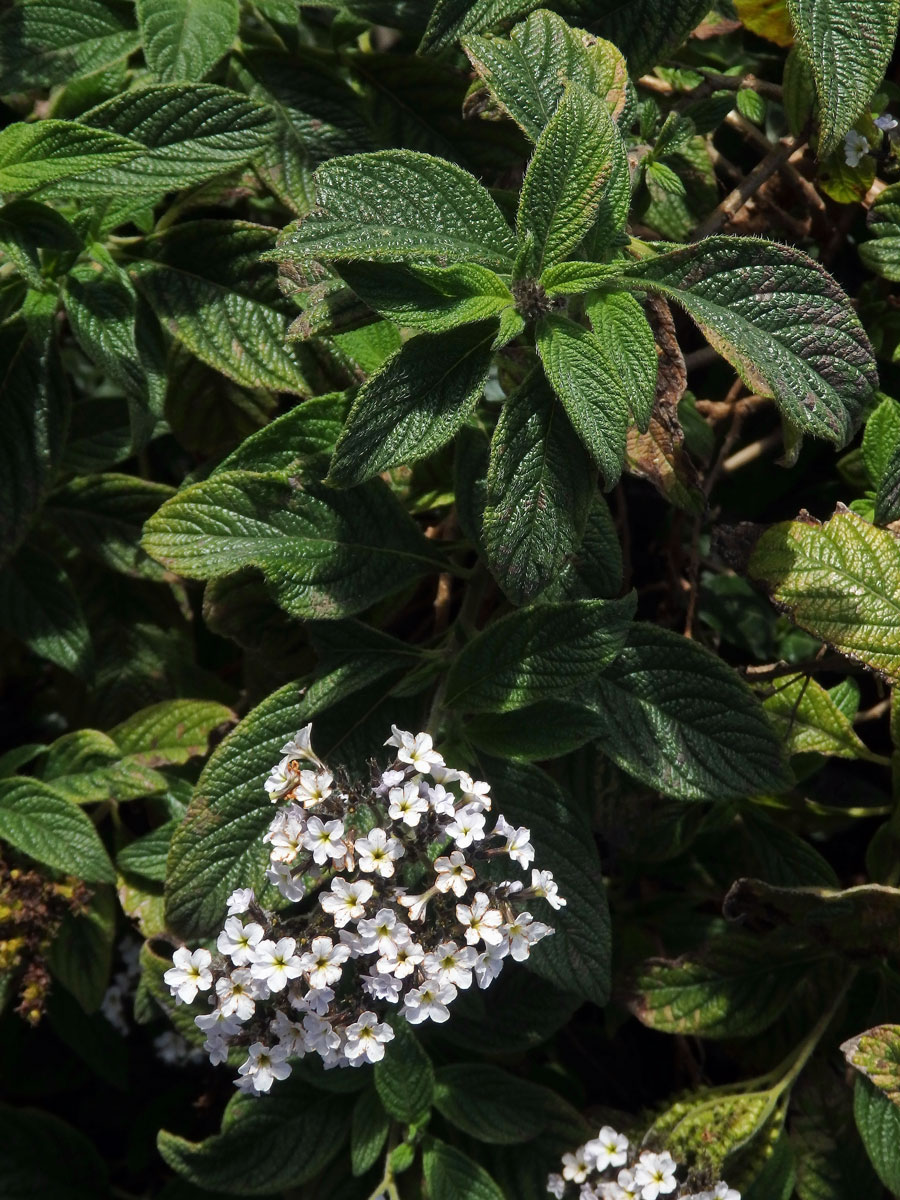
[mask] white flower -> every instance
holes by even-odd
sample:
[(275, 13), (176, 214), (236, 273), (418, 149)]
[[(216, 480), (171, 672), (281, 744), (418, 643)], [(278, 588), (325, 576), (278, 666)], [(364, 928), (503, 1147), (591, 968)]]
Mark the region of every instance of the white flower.
[(534, 896), (545, 899), (555, 911), (566, 905), (566, 900), (558, 894), (558, 886), (554, 880), (552, 872), (532, 869), (530, 893)]
[(472, 981), (472, 975), (478, 956), (473, 946), (467, 946), (460, 949), (454, 941), (438, 944), (433, 953), (426, 955), (423, 964), (423, 969), (429, 978), (436, 978), (440, 985), (450, 983), (461, 989), (470, 988)]
[(365, 991), (376, 999), (394, 1003), (398, 1003), (403, 987), (402, 980), (394, 975), (377, 971), (372, 974), (362, 976), (362, 985)]
[(458, 781), (461, 776), (461, 772), (451, 768), (442, 763), (438, 764), (433, 764), (430, 773), (436, 784), (441, 785)]
[(322, 1017), (309, 1013), (303, 1017), (303, 1026), (306, 1032), (307, 1045), (309, 1049), (318, 1053), (324, 1058), (340, 1046), (340, 1037), (333, 1029), (330, 1022)]
[(227, 899), (227, 916), (231, 916), (240, 915), (246, 912), (255, 900), (254, 890), (251, 888), (236, 888)]
[(454, 841), (459, 849), (465, 849), (474, 842), (482, 840), (485, 835), (484, 830), (485, 820), (484, 813), (476, 806), (464, 806), (456, 811), (454, 820), (447, 825), (445, 831)]
[(376, 970), (381, 973), (392, 973), (398, 978), (402, 979), (412, 974), (416, 967), (424, 961), (425, 955), (424, 949), (417, 943), (409, 939), (399, 943), (394, 953), (382, 955), (376, 962)]
[(319, 761), (311, 748), (311, 738), (312, 724), (309, 723), (297, 732), (294, 737), (281, 748), (280, 753), (293, 758), (308, 759), (314, 761)]
[(389, 769), (385, 771), (381, 774), (380, 782), (374, 790), (376, 795), (382, 796), (388, 794), (391, 789), (403, 783), (406, 777), (406, 771)]
[[(710, 1195), (710, 1200), (741, 1200), (741, 1196), (739, 1191), (731, 1188), (723, 1181), (719, 1181), (715, 1186), (713, 1191)], [(897, 123), (895, 120), (892, 125), (886, 128), (893, 128)]]
[(292, 1021), (285, 1011), (280, 1009), (275, 1011), (275, 1015), (270, 1025), (270, 1030), (276, 1037), (279, 1045), (283, 1047), (288, 1057), (303, 1057), (307, 1051), (306, 1033), (302, 1025), (298, 1022)]
[(173, 953), (173, 966), (164, 973), (164, 980), (178, 1003), (192, 1003), (199, 991), (208, 991), (212, 986), (212, 974), (209, 968), (213, 957), (208, 950), (200, 948), (192, 952), (186, 947), (181, 947)]
[(566, 1184), (561, 1175), (557, 1174), (551, 1174), (547, 1180), (547, 1191), (558, 1200), (562, 1200), (564, 1196)]
[(395, 954), (399, 943), (410, 938), (409, 928), (399, 920), (393, 910), (386, 908), (378, 909), (374, 918), (359, 920), (357, 928), (361, 941), (361, 949), (363, 953)]
[(436, 814), (451, 817), (455, 816), (456, 803), (453, 794), (447, 791), (441, 783), (427, 789), (427, 796), (433, 810)]
[(251, 971), (253, 979), (262, 980), (273, 993), (283, 990), (289, 981), (298, 977), (302, 974), (301, 958), (295, 954), (296, 942), (292, 937), (281, 938), (277, 943), (271, 940), (263, 940), (256, 946)]
[[(885, 132), (889, 132), (897, 127), (898, 123), (897, 119), (890, 115), (888, 112), (875, 118), (874, 123), (877, 128)], [(719, 1200), (718, 1195), (715, 1195), (715, 1200)]]
[(344, 1046), (344, 1052), (351, 1061), (361, 1058), (372, 1063), (380, 1061), (384, 1056), (384, 1045), (395, 1037), (394, 1030), (386, 1023), (379, 1023), (374, 1012), (364, 1011), (358, 1020), (349, 1026), (346, 1031), (346, 1042)]
[(208, 1054), (211, 1065), (222, 1065), (228, 1061), (229, 1043), (226, 1036), (218, 1033), (211, 1033), (203, 1045), (203, 1050)]
[(514, 862), (518, 863), (523, 869), (527, 869), (534, 858), (534, 849), (530, 842), (531, 831), (525, 827), (514, 828), (501, 816), (498, 821), (493, 834), (506, 837), (506, 843), (503, 849)]
[(199, 1014), (194, 1018), (194, 1024), (203, 1031), (215, 1036), (229, 1037), (240, 1031), (240, 1024), (233, 1016), (225, 1014), (219, 1006), (207, 1013)]
[(266, 872), (266, 880), (276, 886), (283, 897), (289, 901), (294, 902), (304, 899), (306, 893), (306, 889), (301, 876), (293, 877), (289, 864), (283, 863), (274, 863)]
[(845, 136), (844, 143), (844, 154), (847, 165), (854, 167), (858, 166), (862, 157), (869, 153), (870, 148), (867, 138), (855, 129), (851, 129)]
[(410, 764), (417, 772), (428, 774), (434, 766), (443, 766), (443, 757), (433, 749), (433, 740), (427, 733), (421, 732), (414, 735), (406, 731), (400, 730), (392, 724), (392, 736), (384, 744), (398, 747), (397, 760)]
[(490, 791), (490, 785), (483, 781), (476, 781), (465, 772), (459, 772), (460, 789), (464, 799), (469, 806), (473, 806), (485, 811), (490, 810), (491, 806)]
[(641, 1155), (634, 1171), (634, 1182), (640, 1190), (641, 1200), (657, 1200), (660, 1195), (668, 1194), (675, 1190), (677, 1183), (675, 1176), (677, 1165), (668, 1152), (657, 1154), (646, 1150)]
[(585, 1146), (580, 1146), (573, 1152), (563, 1154), (562, 1161), (563, 1168), (562, 1173), (564, 1179), (576, 1183), (581, 1183), (586, 1180), (591, 1169), (585, 1153)]
[(334, 945), (331, 938), (323, 935), (312, 939), (310, 950), (303, 954), (300, 963), (303, 971), (306, 975), (312, 988), (329, 987), (341, 978), (342, 966), (350, 957), (350, 949), (344, 944)]
[(304, 843), (303, 839), (306, 829), (305, 815), (302, 810), (293, 804), (290, 809), (280, 810), (276, 819), (263, 839), (272, 845), (270, 856), (271, 861), (289, 863), (293, 862)]
[(309, 988), (305, 995), (297, 1006), (319, 1016), (326, 1016), (335, 997), (334, 990), (328, 986)]
[(611, 1200), (639, 1200), (639, 1186), (635, 1181), (633, 1173), (627, 1169), (623, 1169), (618, 1174), (616, 1183), (610, 1193)]
[(453, 850), (449, 856), (441, 856), (435, 859), (434, 866), (436, 874), (435, 885), (440, 892), (445, 893), (451, 890), (458, 898), (462, 897), (467, 889), (469, 882), (475, 878), (475, 870), (467, 864), (464, 854), (458, 850)]
[(435, 894), (437, 889), (433, 887), (424, 893), (411, 895), (401, 895), (397, 898), (400, 905), (408, 909), (409, 920), (415, 923), (423, 919), (428, 904)]
[(365, 873), (376, 873), (385, 879), (394, 875), (394, 860), (404, 855), (403, 847), (399, 840), (389, 837), (383, 829), (376, 827), (371, 830), (367, 836), (356, 840), (356, 851), (359, 861), (359, 869)]
[(322, 770), (318, 771), (304, 770), (300, 774), (295, 793), (297, 799), (308, 809), (331, 796), (333, 777), (329, 772)]
[(235, 966), (242, 966), (253, 962), (254, 949), (264, 937), (264, 930), (259, 924), (252, 922), (244, 925), (236, 915), (227, 919), (223, 930), (218, 936), (216, 945), (220, 953), (230, 958)]
[(342, 839), (344, 831), (343, 821), (335, 819), (324, 822), (317, 816), (312, 816), (309, 820), (303, 840), (304, 846), (312, 852), (314, 862), (321, 867), (329, 860), (342, 857), (346, 852), (346, 847)]
[(483, 892), (477, 892), (470, 906), (460, 904), (456, 905), (456, 918), (464, 926), (467, 944), (474, 945), (483, 940), (486, 945), (499, 945), (504, 939), (501, 929), (502, 916), (499, 910), (491, 908), (488, 896)]
[(456, 998), (457, 990), (453, 985), (447, 984), (442, 986), (429, 981), (419, 988), (410, 990), (405, 996), (402, 1013), (411, 1024), (419, 1024), (428, 1019), (441, 1024), (449, 1019), (448, 1005)]
[(373, 885), (367, 880), (348, 881), (340, 876), (332, 879), (330, 892), (320, 894), (319, 902), (323, 910), (332, 915), (336, 927), (343, 928), (351, 921), (362, 917), (365, 911), (365, 905), (372, 897), (374, 890)]
[(232, 1016), (241, 1023), (248, 1020), (254, 1015), (256, 990), (251, 971), (245, 968), (234, 970), (230, 975), (221, 976), (216, 982), (216, 990), (220, 1010), (226, 1018)]
[(249, 1047), (249, 1058), (237, 1069), (240, 1075), (250, 1077), (253, 1090), (260, 1093), (269, 1091), (274, 1081), (286, 1079), (292, 1071), (286, 1060), (288, 1056), (285, 1047), (277, 1046), (270, 1048), (257, 1041)]
[(264, 785), (266, 791), (269, 795), (271, 802), (275, 803), (293, 789), (298, 779), (298, 773), (292, 759), (286, 755), (272, 770)]
[(392, 787), (389, 793), (389, 816), (394, 820), (400, 820), (409, 827), (413, 828), (417, 827), (423, 814), (428, 811), (428, 800), (419, 795), (418, 784), (407, 780), (401, 787)]
[(623, 1167), (627, 1161), (629, 1144), (627, 1137), (609, 1126), (603, 1126), (597, 1137), (587, 1142), (585, 1148), (586, 1157), (595, 1171), (602, 1172), (611, 1167)]
[(598, 1192), (588, 1183), (582, 1183), (579, 1194), (579, 1200), (603, 1200)]
[(544, 937), (553, 933), (552, 928), (541, 922), (533, 920), (531, 914), (527, 912), (522, 912), (511, 922), (502, 928), (509, 941), (510, 956), (516, 961), (523, 961), (529, 957), (531, 947)]
[(497, 978), (502, 970), (504, 961), (508, 954), (508, 944), (505, 940), (499, 945), (487, 945), (479, 954), (474, 967), (475, 975), (479, 988), (485, 989)]

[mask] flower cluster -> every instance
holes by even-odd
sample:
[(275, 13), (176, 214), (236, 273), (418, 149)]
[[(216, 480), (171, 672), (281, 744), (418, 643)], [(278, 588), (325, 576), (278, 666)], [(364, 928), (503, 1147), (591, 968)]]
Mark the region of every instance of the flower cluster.
[[(373, 764), (369, 781), (361, 785), (340, 768), (329, 769), (312, 750), (310, 725), (287, 744), (264, 786), (277, 810), (264, 839), (271, 849), (267, 878), (293, 906), (277, 913), (265, 911), (249, 887), (232, 893), (215, 957), (208, 949), (177, 949), (165, 979), (178, 1002), (192, 1003), (201, 992), (210, 995), (211, 1010), (195, 1017), (213, 1064), (226, 1061), (233, 1047), (247, 1052), (236, 1083), (241, 1090), (260, 1094), (291, 1073), (290, 1060), (317, 1053), (328, 1068), (380, 1061), (395, 1032), (385, 1018), (392, 1010), (412, 1024), (446, 1021), (456, 995), (474, 984), (486, 989), (509, 959), (526, 960), (534, 944), (554, 930), (527, 911), (533, 900), (542, 898), (553, 910), (565, 905), (550, 872), (531, 868), (534, 855), (528, 828), (512, 826), (499, 814), (488, 829), (492, 804), (489, 785), (447, 766), (427, 733), (412, 734), (392, 726), (393, 761), (383, 771)], [(492, 866), (507, 861), (530, 873), (530, 880), (502, 880)]]
[[(857, 167), (863, 157), (871, 152), (873, 148), (866, 136), (856, 129), (851, 129), (844, 137), (844, 152), (845, 162), (852, 167)], [(898, 127), (898, 120), (886, 112), (874, 119), (874, 125), (883, 134), (889, 134)]]
[(641, 1151), (636, 1157), (627, 1138), (609, 1126), (604, 1126), (597, 1136), (572, 1152), (563, 1155), (561, 1173), (550, 1174), (547, 1183), (547, 1191), (558, 1200), (658, 1200), (662, 1197), (672, 1200), (740, 1200), (740, 1193), (722, 1181), (700, 1186), (690, 1179), (680, 1183), (678, 1177), (679, 1166), (668, 1152)]

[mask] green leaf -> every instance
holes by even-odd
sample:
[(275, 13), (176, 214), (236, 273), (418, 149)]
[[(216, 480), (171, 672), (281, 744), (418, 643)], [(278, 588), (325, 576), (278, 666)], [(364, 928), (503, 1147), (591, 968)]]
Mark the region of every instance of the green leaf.
[(837, 148), (841, 140), (867, 106), (870, 99), (883, 77), (894, 47), (900, 10), (899, 0), (788, 0), (788, 8), (797, 38), (812, 69), (819, 101), (819, 156), (824, 156)]
[(210, 579), (253, 565), (261, 570), (276, 601), (291, 614), (311, 619), (353, 615), (441, 564), (440, 553), (421, 533), (380, 479), (347, 493), (245, 472), (227, 472), (182, 489), (146, 523), (143, 548), (166, 567), (187, 578)]
[(27, 545), (22, 547), (11, 561), (0, 570), (0, 626), (27, 645), (37, 654), (83, 679), (89, 679), (93, 671), (93, 654), (89, 630), (76, 593), (65, 571), (47, 555)]
[(900, 444), (897, 444), (888, 462), (876, 492), (875, 513), (875, 521), (879, 524), (889, 524), (900, 519)]
[(92, 729), (82, 729), (62, 736), (52, 745), (43, 769), (42, 778), (53, 786), (54, 791), (75, 803), (82, 804), (111, 800), (120, 803), (165, 790), (168, 782), (165, 776), (140, 761), (138, 756), (123, 756), (122, 751), (108, 735)]
[(144, 524), (162, 504), (174, 494), (174, 488), (130, 475), (108, 472), (103, 474), (75, 477), (53, 493), (44, 511), (71, 542), (92, 560), (123, 574), (135, 577), (158, 580), (165, 579), (165, 571), (142, 550), (139, 544)]
[(66, 914), (51, 947), (48, 964), (55, 979), (70, 991), (87, 1014), (99, 1009), (109, 982), (117, 908), (113, 891), (107, 887), (95, 890), (87, 910), (76, 915), (71, 913)]
[(471, 261), (501, 272), (510, 271), (516, 247), (511, 229), (488, 192), (469, 173), (444, 160), (402, 149), (335, 158), (316, 171), (317, 209), (288, 228), (280, 236), (274, 259), (292, 262), (374, 260), (389, 262), (436, 260), (442, 265)]
[(489, 567), (508, 597), (518, 604), (530, 603), (556, 579), (562, 567), (580, 545), (597, 485), (592, 462), (575, 434), (567, 416), (540, 372), (535, 371), (507, 398), (492, 438), (483, 533), (484, 547)]
[(295, 475), (305, 479), (319, 479), (325, 474), (327, 464), (347, 417), (353, 392), (332, 392), (304, 401), (243, 441), (212, 473), (221, 474), (230, 471), (251, 471), (268, 474)]
[(0, 1149), (0, 1173), (3, 1179), (6, 1200), (31, 1200), (39, 1196), (63, 1200), (96, 1200), (107, 1193), (107, 1167), (90, 1140), (71, 1126), (49, 1113), (35, 1109), (3, 1105), (0, 1109), (0, 1118), (7, 1133)]
[(525, 762), (538, 762), (563, 756), (593, 740), (603, 729), (603, 721), (585, 704), (554, 697), (507, 713), (473, 715), (466, 720), (466, 736), (476, 746), (491, 754)]
[(42, 502), (62, 453), (68, 414), (68, 401), (49, 327), (44, 338), (36, 331), (30, 332), (19, 322), (0, 330), (0, 417), (4, 433), (0, 441), (0, 564), (8, 558), (25, 535), (33, 515)]
[(827, 691), (810, 676), (799, 675), (793, 678), (778, 680), (775, 692), (763, 700), (763, 705), (774, 727), (783, 739), (787, 751), (791, 754), (812, 752), (846, 758), (860, 758), (882, 762), (881, 757), (872, 753), (855, 733), (851, 720), (843, 714)]
[(360, 1093), (353, 1110), (351, 1134), (351, 1168), (354, 1176), (364, 1175), (378, 1161), (388, 1137), (391, 1121), (382, 1104), (374, 1087), (369, 1087)]
[(115, 862), (119, 870), (127, 875), (137, 875), (152, 882), (164, 883), (166, 878), (167, 857), (173, 835), (180, 822), (173, 819), (136, 839), (119, 851)]
[(770, 1027), (782, 1013), (817, 956), (812, 952), (799, 949), (796, 942), (776, 937), (765, 938), (731, 932), (710, 942), (699, 951), (674, 960), (651, 959), (643, 963), (634, 981), (628, 1007), (645, 1026), (667, 1033), (714, 1038), (751, 1037)]
[(846, 296), (823, 268), (796, 249), (750, 238), (716, 236), (687, 248), (637, 261), (615, 280), (617, 285), (655, 292), (675, 301), (689, 313), (709, 342), (733, 365), (747, 385), (757, 393), (774, 397), (787, 421), (799, 432), (821, 437), (843, 447), (852, 437), (878, 380), (872, 350)]
[(92, 109), (79, 118), (80, 125), (117, 134), (141, 144), (143, 151), (126, 162), (69, 179), (44, 195), (80, 195), (83, 188), (91, 188), (91, 194), (123, 199), (138, 198), (151, 205), (171, 190), (182, 189), (244, 166), (273, 141), (275, 126), (270, 111), (234, 90), (208, 84), (182, 84), (178, 85), (148, 85), (125, 92)]
[(141, 142), (103, 129), (91, 129), (70, 121), (47, 119), (31, 123), (17, 122), (0, 131), (0, 192), (29, 192), (47, 185), (56, 185), (57, 194), (77, 194), (86, 199), (108, 194), (107, 175), (114, 167), (142, 154)]
[[(516, 268), (521, 276), (538, 278), (545, 268), (562, 261), (581, 242), (596, 220), (601, 203), (614, 171), (616, 143), (620, 136), (604, 102), (580, 86), (570, 83), (537, 143), (522, 185), (517, 220), (520, 261)], [(622, 228), (627, 218), (626, 210), (615, 214)]]
[(551, 315), (537, 322), (536, 346), (549, 382), (560, 399), (573, 426), (600, 470), (607, 486), (612, 486), (620, 475), (624, 457), (629, 418), (630, 398), (603, 344), (597, 336), (568, 317)]
[(883, 1184), (894, 1194), (900, 1193), (900, 1109), (867, 1078), (857, 1077), (854, 1090), (854, 1115), (857, 1126), (870, 1160)]
[(109, 735), (122, 752), (138, 763), (153, 767), (182, 764), (192, 757), (207, 754), (210, 734), (221, 726), (235, 722), (237, 718), (232, 710), (214, 701), (177, 699), (162, 702), (140, 710), (109, 731)]
[(226, 1109), (221, 1132), (196, 1143), (162, 1129), (156, 1142), (162, 1158), (176, 1173), (202, 1189), (244, 1196), (266, 1196), (302, 1185), (324, 1170), (336, 1155), (348, 1134), (349, 1114), (345, 1097), (318, 1093), (299, 1075), (283, 1082), (271, 1096), (255, 1097), (233, 1096)]
[(431, 1061), (406, 1020), (400, 1017), (394, 1025), (395, 1037), (386, 1047), (384, 1059), (375, 1064), (373, 1073), (376, 1090), (383, 1106), (391, 1117), (406, 1124), (418, 1122), (426, 1116), (432, 1106), (435, 1084), (435, 1075)]
[(748, 687), (731, 668), (699, 644), (663, 628), (641, 623), (632, 626), (627, 646), (597, 682), (596, 710), (607, 726), (597, 745), (621, 768), (666, 795), (682, 798), (715, 800), (781, 790), (787, 782), (779, 746), (762, 708)]
[(492, 622), (463, 648), (451, 666), (447, 679), (446, 703), (467, 712), (503, 712), (523, 707), (551, 696), (569, 696), (588, 687), (600, 671), (613, 662), (625, 643), (635, 607), (635, 596), (631, 594), (619, 600), (581, 600), (543, 605), (513, 612)]
[(350, 263), (339, 267), (340, 275), (369, 306), (397, 324), (437, 333), (468, 323), (487, 320), (515, 302), (507, 285), (493, 272), (474, 263), (457, 264), (449, 267), (380, 263), (371, 265)]
[(560, 17), (545, 9), (540, 9), (511, 30), (509, 39), (470, 36), (464, 40), (464, 49), (473, 66), (503, 108), (532, 141), (536, 143), (559, 103), (567, 82), (576, 83), (603, 100), (613, 117), (618, 116), (625, 104), (628, 77), (625, 59), (613, 44), (571, 27)]
[(622, 590), (623, 570), (622, 551), (614, 522), (607, 503), (600, 493), (595, 492), (581, 545), (561, 573), (556, 582), (549, 587), (545, 598), (559, 600), (610, 597), (617, 595)]
[(477, 1141), (499, 1145), (514, 1145), (526, 1142), (537, 1136), (547, 1123), (548, 1107), (555, 1097), (548, 1089), (519, 1078), (496, 1066), (485, 1063), (459, 1063), (440, 1068), (436, 1074), (435, 1107), (447, 1121)]
[(503, 1193), (483, 1168), (458, 1150), (434, 1138), (429, 1138), (423, 1152), (423, 1172), (431, 1200), (503, 1200)]
[(875, 199), (868, 214), (868, 224), (874, 239), (859, 246), (860, 258), (869, 269), (888, 280), (896, 282), (900, 279), (900, 188), (896, 184), (886, 187)]
[(793, 622), (824, 641), (849, 658), (861, 662), (893, 681), (900, 680), (900, 602), (897, 595), (897, 580), (900, 575), (900, 545), (893, 534), (870, 524), (842, 506), (824, 525), (810, 520), (778, 523), (761, 536), (748, 566), (749, 576), (767, 588), (775, 604), (789, 615)]
[(0, 206), (0, 249), (13, 263), (31, 287), (41, 287), (43, 278), (40, 249), (45, 248), (52, 251), (79, 251), (82, 247), (81, 239), (66, 219), (48, 206), (31, 200), (21, 199)]
[(163, 83), (201, 80), (229, 50), (237, 34), (240, 14), (239, 0), (138, 0), (137, 9), (145, 58), (152, 72)]
[(27, 0), (10, 6), (0, 20), (0, 94), (45, 88), (96, 72), (128, 57), (139, 46), (139, 38), (127, 8), (95, 0)]
[(592, 831), (583, 810), (547, 774), (534, 766), (486, 759), (483, 774), (491, 783), (498, 809), (514, 824), (528, 827), (539, 850), (540, 867), (551, 870), (567, 905), (557, 912), (535, 900), (534, 907), (545, 909), (540, 915), (556, 931), (533, 950), (528, 962), (530, 970), (573, 996), (578, 996), (602, 1007), (608, 1002), (611, 982), (611, 931), (602, 866)]
[(658, 375), (660, 364), (653, 331), (642, 306), (635, 297), (627, 293), (600, 294), (591, 297), (585, 307), (593, 332), (602, 345), (618, 376), (624, 384), (633, 420), (641, 431), (646, 431), (649, 426), (656, 396)]
[(283, 346), (288, 309), (278, 290), (275, 269), (260, 260), (262, 252), (272, 244), (273, 229), (243, 221), (203, 220), (182, 223), (147, 241), (145, 258), (135, 261), (136, 282), (166, 329), (204, 362), (244, 387), (268, 389), (302, 394), (311, 391), (292, 352)]
[(154, 316), (140, 301), (125, 272), (106, 270), (98, 272), (93, 265), (81, 264), (66, 276), (63, 295), (66, 312), (72, 332), (86, 355), (117, 384), (124, 389), (128, 401), (133, 446), (139, 450), (150, 439), (162, 415), (166, 388), (164, 354)]
[(900, 445), (900, 404), (890, 397), (879, 394), (881, 400), (867, 418), (862, 440), (861, 450), (868, 481), (872, 486), (877, 487), (883, 478), (895, 449)]
[(115, 872), (95, 827), (83, 811), (53, 788), (37, 779), (18, 777), (0, 781), (0, 836), (14, 847), (34, 859), (64, 873), (75, 875), (89, 882), (115, 882)]
[(881, 1025), (849, 1039), (841, 1047), (847, 1062), (873, 1083), (894, 1105), (900, 1107), (900, 1025)]
[(404, 343), (379, 372), (366, 383), (357, 396), (337, 444), (328, 475), (328, 483), (344, 488), (364, 482), (389, 468), (427, 458), (451, 440), (472, 414), (481, 396), (492, 360), (491, 346), (497, 322), (484, 322), (439, 334), (422, 334)]

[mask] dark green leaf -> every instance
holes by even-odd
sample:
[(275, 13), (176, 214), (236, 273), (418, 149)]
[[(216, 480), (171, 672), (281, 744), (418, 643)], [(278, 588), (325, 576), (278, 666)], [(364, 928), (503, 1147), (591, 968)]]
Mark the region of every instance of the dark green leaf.
[(118, 869), (127, 875), (137, 875), (154, 882), (165, 883), (167, 858), (172, 838), (179, 824), (178, 820), (171, 820), (131, 842), (120, 851), (116, 859)]
[(162, 702), (140, 710), (109, 731), (109, 735), (121, 751), (134, 762), (153, 767), (182, 764), (192, 757), (207, 754), (210, 734), (220, 727), (234, 722), (238, 719), (232, 710), (214, 701), (177, 699)]
[(128, 57), (139, 45), (139, 38), (127, 6), (92, 0), (27, 0), (23, 3), (11, 4), (0, 20), (0, 94), (44, 88), (98, 71)]
[(500, 1145), (512, 1145), (527, 1142), (541, 1132), (547, 1122), (548, 1108), (555, 1096), (549, 1090), (519, 1078), (496, 1066), (476, 1063), (461, 1063), (440, 1068), (436, 1074), (435, 1106), (445, 1119), (477, 1141)]
[(48, 556), (28, 545), (21, 547), (11, 562), (0, 570), (0, 626), (30, 647), (35, 653), (83, 679), (90, 678), (93, 671), (93, 654), (89, 630), (76, 593), (65, 571)]
[(0, 1168), (6, 1200), (34, 1200), (39, 1197), (56, 1200), (97, 1200), (105, 1195), (107, 1190), (107, 1173), (105, 1164), (89, 1139), (55, 1116), (35, 1109), (5, 1106), (1, 1109), (3, 1125), (7, 1133), (0, 1150)]
[(431, 1062), (408, 1023), (401, 1017), (394, 1025), (395, 1037), (386, 1047), (384, 1059), (375, 1065), (373, 1074), (377, 1093), (387, 1113), (396, 1120), (409, 1124), (421, 1120), (428, 1112), (432, 1104), (435, 1084), (434, 1070)]
[(138, 0), (137, 7), (145, 58), (154, 75), (163, 83), (201, 80), (230, 48), (238, 32), (239, 14), (239, 0)]
[(0, 192), (29, 192), (50, 185), (54, 194), (78, 195), (85, 199), (110, 194), (110, 177), (115, 167), (137, 157), (143, 150), (141, 143), (129, 137), (119, 136), (103, 128), (93, 129), (69, 121), (49, 119), (31, 123), (17, 122), (0, 131)]
[(108, 985), (112, 960), (112, 951), (116, 920), (116, 904), (112, 889), (100, 888), (95, 891), (86, 912), (66, 915), (53, 941), (48, 961), (53, 977), (71, 992), (86, 1013), (98, 1010)]
[(458, 1150), (434, 1138), (429, 1138), (423, 1153), (423, 1169), (431, 1200), (503, 1200), (503, 1193), (483, 1168)]
[(352, 398), (350, 392), (332, 392), (303, 402), (243, 441), (213, 472), (248, 471), (313, 479), (322, 477), (348, 414)]
[(381, 1154), (388, 1136), (391, 1122), (374, 1087), (370, 1086), (360, 1093), (353, 1110), (351, 1134), (351, 1165), (354, 1176), (363, 1175), (373, 1166)]
[(854, 1114), (857, 1126), (870, 1160), (883, 1184), (894, 1194), (900, 1193), (900, 1108), (889, 1099), (867, 1078), (857, 1077), (854, 1091)]
[(400, 325), (436, 333), (452, 329), (457, 326), (494, 317), (514, 302), (511, 291), (495, 273), (472, 262), (448, 267), (403, 265), (386, 263), (368, 264), (351, 264), (340, 265), (340, 275), (370, 307)]
[(34, 859), (67, 874), (76, 875), (90, 882), (115, 882), (115, 872), (93, 824), (84, 812), (52, 787), (36, 779), (18, 777), (0, 781), (0, 836), (17, 849)]

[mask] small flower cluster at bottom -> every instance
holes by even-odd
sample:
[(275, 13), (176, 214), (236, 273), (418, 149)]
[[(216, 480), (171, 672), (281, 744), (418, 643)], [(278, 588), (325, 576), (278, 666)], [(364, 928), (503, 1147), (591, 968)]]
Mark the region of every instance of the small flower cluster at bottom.
[(675, 1200), (740, 1200), (740, 1193), (721, 1180), (698, 1191), (694, 1184), (679, 1182), (677, 1175), (679, 1166), (668, 1152), (643, 1151), (636, 1155), (626, 1136), (605, 1125), (597, 1136), (572, 1152), (563, 1155), (561, 1173), (550, 1174), (547, 1183), (547, 1191), (558, 1200), (658, 1200), (661, 1196)]
[(194, 1019), (207, 1036), (205, 1047), (213, 1064), (226, 1062), (233, 1047), (247, 1049), (236, 1084), (243, 1091), (260, 1094), (291, 1073), (290, 1060), (317, 1053), (328, 1069), (380, 1061), (395, 1030), (383, 1019), (392, 1009), (412, 1024), (447, 1021), (451, 1002), (474, 982), (486, 989), (509, 959), (527, 960), (533, 945), (554, 930), (527, 911), (536, 898), (556, 910), (565, 904), (549, 871), (531, 869), (530, 886), (520, 879), (498, 881), (486, 870), (493, 860), (507, 860), (526, 871), (535, 857), (528, 828), (512, 826), (499, 814), (491, 831), (485, 826), (492, 804), (489, 785), (447, 766), (427, 733), (412, 734), (394, 727), (386, 743), (397, 751), (387, 770), (372, 766), (370, 779), (360, 784), (339, 767), (329, 768), (312, 750), (310, 725), (288, 742), (264, 787), (274, 803), (282, 802), (263, 840), (271, 846), (268, 879), (293, 906), (316, 892), (314, 904), (299, 912), (294, 906), (276, 914), (263, 909), (250, 888), (239, 888), (229, 897), (226, 923), (216, 942), (218, 957), (206, 949), (177, 949), (165, 980), (178, 1003), (192, 1003), (200, 992), (211, 992), (216, 1005)]

